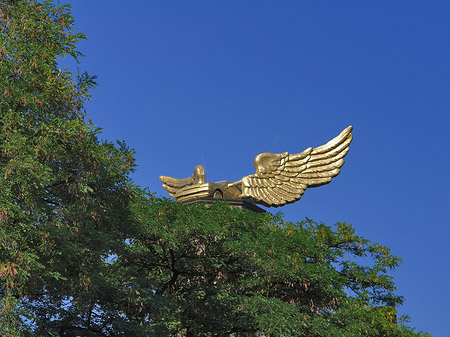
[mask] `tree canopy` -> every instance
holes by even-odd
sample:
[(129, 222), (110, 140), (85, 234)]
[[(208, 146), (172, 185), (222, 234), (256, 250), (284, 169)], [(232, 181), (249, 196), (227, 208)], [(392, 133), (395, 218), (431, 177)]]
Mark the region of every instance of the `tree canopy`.
[(87, 73), (75, 77), (66, 69), (58, 69), (57, 58), (67, 55), (77, 58), (81, 55), (75, 48), (76, 42), (85, 36), (74, 32), (68, 6), (55, 6), (52, 1), (2, 1), (0, 9), (0, 90), (2, 94), (0, 105), (0, 159), (1, 163), (0, 234), (1, 323), (2, 335), (13, 335), (17, 331), (32, 331), (48, 318), (55, 325), (79, 313), (79, 306), (95, 289), (97, 280), (105, 266), (105, 259), (123, 239), (127, 221), (127, 205), (130, 198), (128, 175), (133, 167), (133, 154), (124, 147), (100, 142), (97, 138), (98, 130), (84, 121), (83, 103), (89, 98), (88, 90), (96, 83)]
[(75, 30), (69, 6), (34, 0), (0, 0), (0, 91), (2, 95), (0, 103), (0, 331), (3, 336), (351, 336), (426, 336), (404, 325), (405, 318), (397, 318), (396, 308), (403, 300), (395, 292), (395, 285), (388, 271), (397, 267), (400, 261), (388, 248), (358, 236), (351, 224), (339, 223), (332, 227), (307, 219), (297, 223), (285, 222), (281, 215), (261, 214), (231, 208), (225, 203), (185, 206), (170, 200), (158, 197), (133, 184), (130, 175), (134, 168), (134, 153), (123, 144), (100, 141), (98, 128), (86, 121), (84, 103), (90, 99), (89, 89), (95, 85), (95, 78), (86, 73), (74, 74), (58, 65), (58, 60), (67, 55), (77, 60), (82, 55), (76, 48), (77, 41), (86, 37)]

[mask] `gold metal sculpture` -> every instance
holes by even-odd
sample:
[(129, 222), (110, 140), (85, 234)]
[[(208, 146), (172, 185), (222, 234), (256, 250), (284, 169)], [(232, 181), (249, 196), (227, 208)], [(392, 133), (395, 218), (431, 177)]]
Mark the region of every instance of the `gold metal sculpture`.
[(205, 169), (200, 165), (195, 167), (193, 176), (183, 179), (179, 179), (166, 176), (160, 176), (160, 180), (165, 184), (161, 185), (168, 191), (169, 195), (180, 201), (201, 197), (209, 197), (231, 199), (248, 199), (261, 205), (277, 207), (300, 200), (306, 189), (320, 186), (330, 183), (332, 179), (340, 173), (340, 169), (344, 164), (343, 158), (347, 155), (352, 138), (352, 126), (348, 126), (336, 137), (325, 144), (316, 148), (309, 148), (297, 154), (290, 154), (286, 152), (278, 154), (270, 153), (263, 153), (256, 156), (254, 162), (256, 173), (244, 177), (236, 182), (222, 181), (214, 183), (205, 183)]

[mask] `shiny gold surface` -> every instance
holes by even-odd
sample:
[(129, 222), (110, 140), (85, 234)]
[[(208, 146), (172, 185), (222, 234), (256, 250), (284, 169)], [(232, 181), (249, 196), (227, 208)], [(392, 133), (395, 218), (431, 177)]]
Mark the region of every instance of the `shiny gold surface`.
[[(254, 162), (256, 173), (244, 177), (233, 184), (226, 181), (214, 183), (205, 183), (205, 171), (201, 165), (195, 167), (192, 177), (180, 179), (161, 175), (160, 180), (164, 183), (163, 186), (175, 200), (181, 201), (204, 196), (229, 198), (230, 199), (244, 198), (263, 205), (277, 207), (300, 200), (306, 189), (310, 187), (317, 187), (327, 184), (340, 173), (340, 169), (344, 164), (343, 158), (347, 155), (352, 138), (352, 126), (348, 126), (336, 137), (325, 144), (316, 148), (309, 148), (297, 154), (290, 154), (286, 152), (279, 154), (263, 153), (256, 156)], [(241, 185), (241, 191), (236, 187)]]
[(168, 191), (170, 196), (177, 199), (176, 195), (181, 192), (185, 188), (192, 185), (196, 185), (205, 183), (205, 172), (203, 166), (198, 165), (194, 168), (194, 172), (192, 176), (187, 178), (181, 179), (171, 177), (167, 176), (160, 176), (160, 179), (164, 184), (161, 186)]

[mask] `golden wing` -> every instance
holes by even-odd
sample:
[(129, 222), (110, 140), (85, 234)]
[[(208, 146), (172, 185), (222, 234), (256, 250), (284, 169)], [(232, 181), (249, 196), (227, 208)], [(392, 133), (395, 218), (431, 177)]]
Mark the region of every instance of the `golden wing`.
[(205, 171), (202, 165), (197, 165), (194, 169), (194, 174), (190, 177), (181, 179), (175, 178), (168, 176), (159, 176), (160, 179), (164, 184), (161, 186), (168, 191), (171, 197), (176, 198), (176, 193), (181, 189), (185, 187), (190, 185), (201, 184), (205, 183)]
[(325, 144), (316, 148), (309, 148), (300, 153), (294, 154), (283, 153), (279, 154), (263, 153), (256, 156), (254, 162), (257, 173), (244, 177), (240, 182), (242, 190), (241, 198), (248, 198), (255, 202), (268, 206), (278, 207), (288, 203), (292, 203), (300, 199), (308, 187), (317, 187), (331, 182), (332, 178), (336, 176), (340, 173), (340, 169), (344, 164), (344, 158), (347, 154), (349, 150), (349, 146), (352, 140), (352, 126), (349, 126), (336, 137)]
[(181, 179), (175, 178), (168, 176), (160, 176), (159, 179), (164, 183), (162, 186), (164, 189), (168, 191), (170, 196), (174, 198), (175, 198), (175, 193), (180, 189), (186, 186), (194, 184), (193, 183), (193, 178), (191, 177)]

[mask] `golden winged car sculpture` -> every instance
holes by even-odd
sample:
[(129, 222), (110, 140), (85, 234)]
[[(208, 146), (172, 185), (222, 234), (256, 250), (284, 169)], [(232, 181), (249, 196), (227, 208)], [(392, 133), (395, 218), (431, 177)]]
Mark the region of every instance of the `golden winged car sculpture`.
[(205, 183), (205, 169), (200, 165), (195, 167), (193, 176), (183, 179), (179, 179), (166, 176), (160, 176), (160, 180), (164, 183), (163, 188), (167, 190), (171, 196), (180, 201), (201, 197), (209, 197), (231, 199), (248, 199), (256, 203), (266, 206), (278, 207), (300, 200), (307, 188), (316, 187), (327, 184), (340, 173), (340, 169), (344, 164), (343, 158), (347, 155), (352, 138), (352, 126), (348, 126), (336, 137), (325, 144), (315, 148), (308, 148), (302, 152), (295, 154), (290, 154), (286, 152), (277, 154), (271, 153), (262, 153), (256, 156), (254, 162), (256, 173), (244, 177), (236, 182), (222, 181), (214, 183)]

